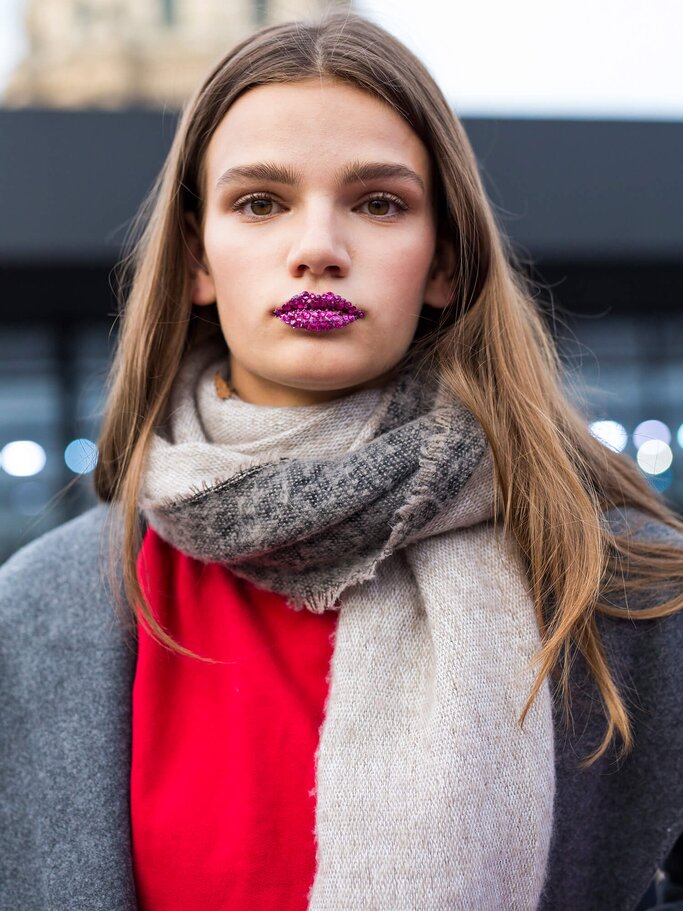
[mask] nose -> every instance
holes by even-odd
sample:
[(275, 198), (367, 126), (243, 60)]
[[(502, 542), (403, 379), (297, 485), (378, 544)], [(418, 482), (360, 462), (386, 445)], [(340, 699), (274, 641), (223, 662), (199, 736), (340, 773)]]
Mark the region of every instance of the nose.
[(350, 255), (340, 218), (335, 213), (331, 205), (321, 202), (317, 205), (312, 205), (299, 213), (299, 217), (294, 225), (294, 235), (288, 255), (288, 269), (293, 276), (300, 277), (307, 273), (316, 277), (343, 277), (348, 273), (350, 266)]

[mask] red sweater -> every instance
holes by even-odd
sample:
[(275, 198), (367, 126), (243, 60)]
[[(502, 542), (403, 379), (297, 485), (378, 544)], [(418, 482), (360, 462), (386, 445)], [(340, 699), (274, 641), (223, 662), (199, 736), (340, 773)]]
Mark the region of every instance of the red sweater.
[(332, 610), (320, 615), (287, 607), (283, 597), (261, 589), (218, 564), (204, 564), (181, 553), (148, 528), (138, 560), (138, 576), (158, 620), (178, 642), (197, 653), (225, 663), (210, 665), (172, 653), (156, 644), (141, 627), (133, 699), (131, 802), (133, 861), (140, 911), (305, 911), (315, 871), (314, 758), (323, 719), (337, 613)]

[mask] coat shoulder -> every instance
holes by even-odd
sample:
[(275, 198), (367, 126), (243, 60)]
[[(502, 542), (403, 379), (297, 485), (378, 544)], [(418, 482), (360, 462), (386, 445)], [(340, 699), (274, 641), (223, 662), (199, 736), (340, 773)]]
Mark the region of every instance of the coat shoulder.
[[(606, 512), (605, 516), (612, 531), (616, 534), (641, 543), (665, 544), (680, 551), (680, 571), (683, 575), (683, 532), (638, 509), (612, 509)], [(662, 582), (648, 588), (634, 587), (625, 596), (623, 588), (618, 594), (612, 593), (606, 599), (615, 606), (624, 607), (627, 600), (629, 609), (636, 610), (651, 607), (680, 595), (682, 591), (682, 586), (663, 577)], [(683, 611), (678, 611), (679, 626), (683, 617)], [(627, 568), (624, 582), (628, 583), (628, 570)]]
[(2, 624), (27, 631), (36, 624), (49, 619), (72, 618), (79, 614), (96, 614), (98, 606), (110, 605), (112, 598), (110, 556), (116, 553), (121, 534), (121, 527), (115, 511), (107, 504), (98, 504), (75, 518), (45, 533), (20, 549), (0, 567), (0, 620)]
[(613, 533), (630, 535), (639, 540), (648, 540), (654, 543), (667, 543), (683, 549), (683, 533), (640, 509), (633, 507), (622, 509), (613, 508), (606, 511), (604, 515)]

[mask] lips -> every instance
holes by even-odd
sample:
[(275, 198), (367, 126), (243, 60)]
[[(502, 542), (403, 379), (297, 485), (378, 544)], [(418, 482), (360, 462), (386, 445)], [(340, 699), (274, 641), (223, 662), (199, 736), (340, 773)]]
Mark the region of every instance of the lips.
[(274, 315), (292, 327), (314, 332), (320, 332), (343, 328), (358, 319), (364, 318), (364, 312), (358, 309), (346, 299), (331, 292), (320, 294), (312, 294), (308, 292), (301, 292), (291, 298), (280, 307), (272, 311)]

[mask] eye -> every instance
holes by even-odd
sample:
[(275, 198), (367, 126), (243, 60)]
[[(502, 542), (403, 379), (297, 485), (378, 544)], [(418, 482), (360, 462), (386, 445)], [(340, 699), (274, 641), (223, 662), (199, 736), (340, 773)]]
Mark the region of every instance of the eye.
[(377, 193), (360, 204), (362, 206), (368, 206), (368, 214), (383, 219), (394, 217), (402, 212), (406, 211), (408, 207), (400, 198), (389, 193)]
[[(279, 205), (270, 194), (262, 193), (253, 193), (240, 198), (231, 207), (233, 211), (240, 211), (255, 219), (268, 216), (273, 214), (273, 207)], [(244, 212), (245, 209), (249, 209), (251, 211)]]

